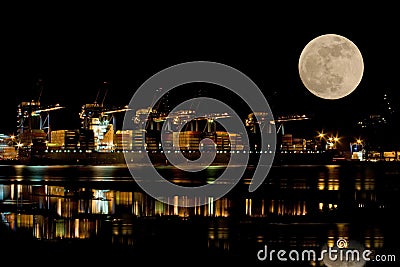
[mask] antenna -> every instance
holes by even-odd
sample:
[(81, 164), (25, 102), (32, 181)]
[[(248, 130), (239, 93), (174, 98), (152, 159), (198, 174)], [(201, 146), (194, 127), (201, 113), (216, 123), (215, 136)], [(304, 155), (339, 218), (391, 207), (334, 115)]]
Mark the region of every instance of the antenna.
[[(101, 104), (102, 107), (103, 105), (108, 92), (108, 87), (106, 87), (105, 90), (103, 98)], [(104, 85), (108, 85), (108, 82), (103, 82)]]
[(151, 104), (151, 108), (157, 110), (159, 109), (157, 108), (161, 105), (160, 104), (161, 99), (159, 99), (159, 102), (158, 102), (156, 107), (154, 106), (156, 103), (157, 94), (162, 91), (162, 88), (158, 88), (160, 89), (156, 89), (154, 94), (153, 97)]
[(96, 104), (100, 93), (100, 89), (99, 88), (95, 99), (94, 104)]
[(42, 97), (43, 87), (43, 80), (40, 78), (39, 77), (36, 83), (37, 86), (39, 86), (39, 95), (37, 101), (39, 103), (40, 103), (41, 95)]

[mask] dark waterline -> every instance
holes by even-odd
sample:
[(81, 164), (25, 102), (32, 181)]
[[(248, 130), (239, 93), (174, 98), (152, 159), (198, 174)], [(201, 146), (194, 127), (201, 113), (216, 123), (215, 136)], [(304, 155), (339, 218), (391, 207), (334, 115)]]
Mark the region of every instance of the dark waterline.
[[(3, 253), (18, 251), (22, 256), (21, 260), (48, 258), (49, 262), (90, 263), (108, 261), (115, 263), (160, 260), (177, 264), (190, 265), (194, 262), (217, 263), (231, 263), (243, 261), (253, 265), (264, 265), (268, 263), (257, 260), (257, 252), (266, 245), (272, 250), (313, 249), (319, 251), (325, 245), (332, 246), (340, 238), (356, 241), (377, 254), (398, 254), (399, 221), (396, 217), (399, 203), (400, 169), (397, 165), (363, 165), (354, 163), (343, 165), (306, 165), (274, 166), (262, 186), (252, 193), (247, 191), (253, 169), (248, 168), (241, 182), (228, 194), (219, 200), (210, 199), (209, 205), (187, 208), (158, 202), (143, 192), (135, 183), (125, 166), (0, 166), (0, 196), (1, 228), (0, 243)], [(177, 184), (192, 186), (211, 182), (221, 174), (223, 168), (210, 168), (201, 173), (184, 173), (171, 168), (158, 168), (161, 174)], [(320, 261), (286, 262), (274, 261), (274, 266), (323, 266)], [(181, 198), (177, 198), (175, 202), (180, 204)]]

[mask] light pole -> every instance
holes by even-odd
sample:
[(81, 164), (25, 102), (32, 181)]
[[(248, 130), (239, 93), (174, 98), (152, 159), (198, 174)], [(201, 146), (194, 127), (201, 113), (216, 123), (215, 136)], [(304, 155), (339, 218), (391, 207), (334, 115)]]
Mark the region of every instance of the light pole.
[(322, 129), (322, 131), (320, 132), (318, 132), (317, 138), (319, 138), (319, 144), (318, 144), (320, 148), (321, 151), (323, 151), (327, 149), (326, 144), (327, 146), (326, 141), (326, 137), (325, 139), (326, 134), (325, 134)]

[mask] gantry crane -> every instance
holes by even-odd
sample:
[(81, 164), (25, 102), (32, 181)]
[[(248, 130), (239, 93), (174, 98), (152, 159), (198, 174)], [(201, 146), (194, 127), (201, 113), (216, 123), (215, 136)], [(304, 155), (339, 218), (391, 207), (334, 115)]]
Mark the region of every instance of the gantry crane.
[(50, 106), (46, 108), (40, 109), (35, 110), (34, 113), (39, 115), (40, 123), (40, 129), (45, 131), (47, 133), (47, 137), (49, 141), (51, 135), (50, 116), (50, 112), (51, 112), (65, 108), (61, 106), (58, 104), (53, 105), (55, 106)]
[(278, 116), (278, 118), (270, 122), (274, 124), (279, 124), (279, 126), (277, 128), (277, 133), (281, 132), (283, 136), (285, 134), (284, 129), (284, 123), (291, 121), (299, 121), (312, 119), (310, 117), (305, 114), (297, 115), (299, 114), (293, 114), (295, 115)]

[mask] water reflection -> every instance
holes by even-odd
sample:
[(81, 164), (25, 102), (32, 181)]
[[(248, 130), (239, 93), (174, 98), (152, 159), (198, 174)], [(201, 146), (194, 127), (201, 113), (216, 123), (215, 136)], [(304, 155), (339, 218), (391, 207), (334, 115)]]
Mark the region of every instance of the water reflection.
[[(237, 255), (254, 260), (257, 249), (265, 244), (277, 248), (320, 248), (324, 243), (332, 247), (338, 238), (359, 240), (367, 249), (376, 250), (397, 247), (398, 228), (392, 215), (397, 207), (397, 191), (399, 180), (394, 180), (379, 168), (360, 166), (293, 166), (273, 168), (264, 185), (254, 193), (247, 192), (248, 177), (234, 190), (221, 199), (207, 198), (207, 204), (184, 207), (180, 206), (189, 200), (184, 196), (175, 196), (170, 205), (151, 198), (137, 187), (124, 168), (100, 167), (69, 168), (5, 166), (1, 167), (7, 175), (0, 181), (0, 201), (1, 223), (10, 233), (23, 233), (24, 238), (44, 241), (71, 240), (89, 240), (130, 248), (134, 251), (142, 251), (159, 244), (164, 244), (167, 251), (184, 250), (191, 247), (201, 254)], [(384, 185), (389, 180), (394, 187), (389, 188)], [(200, 203), (200, 199), (193, 199), (194, 203)], [(2, 239), (2, 244), (10, 241)], [(211, 173), (204, 179), (210, 179)], [(316, 266), (316, 262), (307, 264)]]
[(339, 180), (339, 168), (336, 167), (338, 166), (332, 165), (328, 165), (325, 167), (327, 167), (325, 172), (320, 172), (320, 174), (318, 180), (318, 189), (321, 190), (339, 190), (340, 185)]

